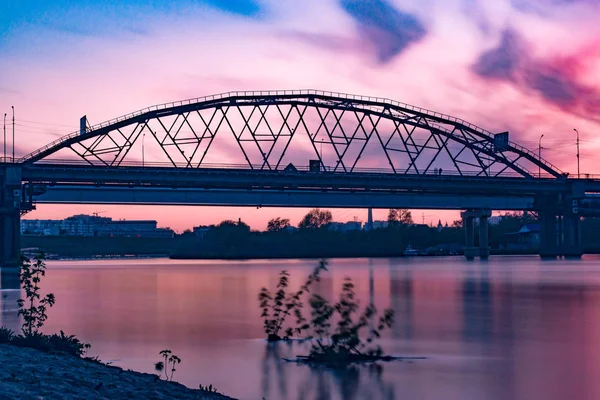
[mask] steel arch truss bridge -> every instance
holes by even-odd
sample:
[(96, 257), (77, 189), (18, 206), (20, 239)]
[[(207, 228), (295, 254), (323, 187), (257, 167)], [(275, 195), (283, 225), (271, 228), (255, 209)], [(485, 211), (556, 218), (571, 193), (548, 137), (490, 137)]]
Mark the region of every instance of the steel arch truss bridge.
[(369, 169), (399, 174), (444, 174), (490, 176), (517, 175), (532, 178), (543, 172), (545, 176), (561, 176), (558, 169), (532, 152), (509, 141), (507, 133), (496, 135), (460, 119), (390, 100), (310, 90), (302, 91), (234, 92), (154, 106), (68, 135), (24, 157), (20, 161), (30, 163), (53, 159), (66, 160), (100, 166), (120, 166), (143, 163), (149, 165), (163, 164), (178, 168), (232, 167), (274, 171), (283, 170), (291, 164), (297, 169), (305, 169), (310, 160), (318, 161), (319, 170), (347, 173)]

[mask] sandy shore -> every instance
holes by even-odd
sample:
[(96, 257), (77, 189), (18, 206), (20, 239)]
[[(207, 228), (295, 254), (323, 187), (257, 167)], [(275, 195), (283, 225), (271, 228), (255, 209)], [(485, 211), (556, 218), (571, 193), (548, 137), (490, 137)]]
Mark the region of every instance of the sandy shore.
[(117, 367), (111, 367), (73, 357), (43, 353), (36, 350), (8, 345), (0, 345), (0, 400), (11, 399), (142, 399), (207, 399), (222, 400), (230, 397), (190, 389), (180, 384), (161, 381), (154, 375), (122, 370)]

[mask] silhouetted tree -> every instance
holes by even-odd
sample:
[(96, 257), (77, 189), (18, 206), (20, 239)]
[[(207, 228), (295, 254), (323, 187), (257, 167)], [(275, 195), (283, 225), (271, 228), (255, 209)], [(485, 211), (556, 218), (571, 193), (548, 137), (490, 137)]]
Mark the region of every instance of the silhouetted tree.
[(247, 224), (242, 221), (241, 220), (237, 222), (230, 220), (224, 220), (218, 225), (213, 229), (222, 230), (232, 229), (236, 230), (250, 232), (250, 228)]
[(279, 217), (272, 219), (268, 221), (267, 227), (267, 231), (272, 232), (279, 232), (284, 230), (290, 226), (290, 222), (289, 219), (283, 219)]
[(304, 229), (313, 229), (320, 228), (332, 222), (332, 215), (330, 211), (326, 210), (322, 210), (315, 208), (305, 215), (299, 224), (299, 228)]
[(390, 209), (388, 215), (388, 222), (393, 223), (399, 223), (405, 225), (412, 225), (413, 223), (412, 216), (410, 211), (406, 209)]
[(236, 248), (239, 248), (247, 244), (247, 239), (251, 236), (250, 227), (242, 221), (235, 222), (230, 220), (225, 220), (215, 227), (210, 229), (204, 238), (216, 248), (225, 249), (231, 251)]
[(452, 222), (451, 227), (454, 228), (462, 228), (463, 226), (463, 221), (461, 220), (456, 220)]
[(184, 237), (194, 237), (194, 233), (189, 229), (187, 229), (179, 236)]

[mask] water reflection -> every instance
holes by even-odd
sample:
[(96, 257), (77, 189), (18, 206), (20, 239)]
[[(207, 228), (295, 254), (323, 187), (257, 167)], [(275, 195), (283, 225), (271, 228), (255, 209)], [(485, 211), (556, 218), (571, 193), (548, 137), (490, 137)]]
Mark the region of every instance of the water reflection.
[(389, 265), (391, 306), (395, 312), (395, 321), (392, 327), (392, 335), (394, 338), (411, 339), (413, 335), (413, 307), (412, 270), (407, 268), (400, 268), (396, 260), (390, 260)]
[(383, 379), (383, 366), (378, 364), (363, 366), (351, 366), (347, 368), (339, 369), (329, 369), (314, 367), (308, 367), (310, 372), (300, 387), (300, 391), (297, 396), (286, 397), (286, 396), (274, 398), (297, 398), (298, 400), (313, 399), (319, 400), (346, 399), (350, 400), (359, 399), (395, 399), (393, 384), (386, 383)]
[[(289, 353), (293, 345), (291, 341), (290, 342), (270, 343), (265, 343), (265, 354), (263, 359), (262, 378), (262, 397), (266, 399), (271, 398), (273, 393), (277, 393), (279, 398), (288, 398), (288, 394), (287, 375), (288, 369), (284, 368), (285, 358), (295, 357)], [(272, 381), (277, 386), (271, 387)], [(281, 350), (285, 347), (285, 351)]]
[[(49, 262), (43, 289), (56, 295), (57, 302), (49, 314), (47, 332), (64, 330), (92, 343), (93, 354), (127, 368), (150, 372), (159, 350), (170, 348), (184, 359), (177, 372), (177, 380), (187, 385), (213, 384), (221, 391), (241, 399), (414, 399), (454, 398), (463, 400), (546, 399), (600, 399), (600, 258), (544, 263), (534, 257), (491, 258), (487, 263), (467, 263), (459, 258), (422, 258), (394, 260), (332, 260), (328, 271), (313, 290), (331, 301), (336, 301), (344, 276), (352, 277), (361, 306), (372, 302), (380, 310), (390, 306), (395, 309), (396, 321), (390, 332), (384, 333), (381, 343), (386, 353), (430, 357), (425, 361), (410, 363), (395, 362), (383, 364), (383, 369), (353, 368), (340, 371), (321, 370), (285, 362), (280, 359), (308, 353), (309, 349), (298, 343), (266, 345), (256, 296), (262, 286), (275, 287), (280, 269), (288, 269), (292, 286), (299, 286), (315, 265), (315, 261), (189, 262), (154, 260), (87, 262)], [(10, 320), (18, 328), (15, 305), (19, 290), (6, 291), (2, 289), (2, 322)]]
[(18, 314), (18, 307), (17, 302), (20, 297), (20, 288), (19, 275), (12, 272), (8, 273), (0, 269), (0, 306), (1, 310), (0, 319), (0, 326), (7, 328), (15, 332), (20, 331), (20, 320)]
[(463, 327), (463, 333), (465, 341), (478, 341), (489, 342), (492, 336), (493, 316), (493, 305), (491, 299), (492, 294), (487, 263), (482, 263), (476, 266), (468, 265), (463, 278), (462, 287), (462, 304), (463, 308), (462, 312), (464, 329)]

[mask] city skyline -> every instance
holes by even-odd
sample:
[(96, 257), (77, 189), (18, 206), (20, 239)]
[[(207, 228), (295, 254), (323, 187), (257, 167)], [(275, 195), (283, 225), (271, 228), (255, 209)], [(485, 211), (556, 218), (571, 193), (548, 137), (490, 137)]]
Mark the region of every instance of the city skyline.
[[(94, 212), (90, 215), (86, 214), (82, 214), (70, 215), (64, 218), (39, 218), (25, 217), (21, 219), (21, 231), (24, 232), (24, 226), (33, 226), (32, 223), (37, 222), (62, 222), (70, 220), (80, 220), (91, 219), (112, 221), (113, 223), (124, 222), (153, 222), (157, 223), (157, 220), (140, 220), (129, 218), (114, 218), (105, 211)], [(349, 209), (344, 210), (338, 210), (337, 217), (333, 217), (331, 222), (335, 225), (340, 224), (344, 224), (361, 223), (361, 229), (366, 227), (368, 218), (361, 218), (357, 215), (353, 215), (358, 210)], [(413, 223), (417, 225), (422, 224), (430, 226), (436, 226), (440, 223), (448, 226), (454, 221), (443, 221), (440, 219), (435, 220), (435, 215), (430, 214), (421, 213), (413, 217)], [(180, 234), (189, 231), (193, 231), (194, 228), (216, 226), (227, 220), (223, 220), (216, 223), (203, 224), (205, 223), (193, 223), (181, 230), (173, 230)], [(382, 226), (383, 223), (387, 224), (388, 220), (387, 215), (381, 218), (374, 218), (373, 221), (378, 226)], [(291, 227), (297, 228), (300, 221), (296, 222), (291, 220), (289, 222)], [(238, 222), (236, 221), (247, 222), (241, 218), (230, 218), (229, 221)], [(255, 231), (266, 231), (266, 224), (263, 228), (256, 228), (250, 227)], [(160, 229), (172, 229), (171, 227), (158, 224)], [(494, 221), (498, 220), (502, 216), (496, 216), (489, 219)], [(374, 210), (374, 216), (376, 211), (380, 211), (379, 215), (383, 210)], [(389, 210), (385, 210), (386, 214)]]
[[(534, 151), (541, 145), (543, 156), (565, 171), (576, 172), (575, 127), (582, 134), (581, 169), (584, 174), (599, 171), (593, 156), (599, 145), (594, 136), (600, 126), (600, 29), (597, 25), (600, 6), (588, 1), (558, 2), (549, 0), (480, 2), (471, 0), (389, 1), (377, 0), (305, 1), (302, 8), (290, 1), (183, 1), (176, 7), (150, 5), (140, 1), (119, 2), (62, 1), (14, 3), (0, 5), (0, 60), (0, 112), (6, 112), (10, 123), (11, 106), (15, 106), (16, 153), (18, 157), (77, 129), (79, 118), (86, 114), (92, 125), (154, 104), (234, 90), (254, 90), (311, 88), (385, 97), (460, 117), (494, 132), (510, 131), (512, 139)], [(192, 217), (195, 224), (215, 224), (222, 220), (242, 218), (255, 229), (263, 229), (270, 218), (281, 216), (296, 224), (308, 209), (202, 208), (139, 206), (100, 206), (118, 218), (155, 220), (178, 231), (188, 228)], [(41, 206), (27, 218), (63, 218), (74, 213), (93, 213), (99, 206), (52, 206)], [(458, 220), (458, 212), (427, 212), (429, 222)], [(366, 210), (332, 210), (336, 219), (358, 216), (366, 221)], [(223, 145), (216, 155), (227, 162), (241, 161)], [(386, 210), (376, 211), (375, 219), (385, 219)], [(413, 217), (420, 223), (422, 211), (415, 211)], [(157, 155), (147, 154), (147, 160), (159, 159)]]

